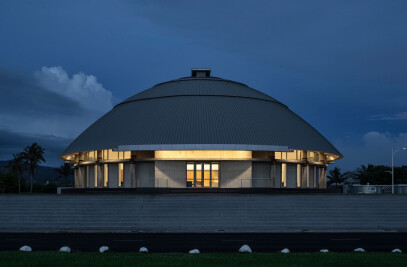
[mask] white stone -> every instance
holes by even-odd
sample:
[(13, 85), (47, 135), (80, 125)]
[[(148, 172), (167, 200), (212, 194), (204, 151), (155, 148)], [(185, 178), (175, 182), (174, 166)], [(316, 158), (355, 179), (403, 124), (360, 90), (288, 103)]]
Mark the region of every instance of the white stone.
[(192, 249), (194, 250), (190, 250), (189, 253), (190, 254), (198, 254), (201, 252), (197, 249)]
[(31, 252), (32, 250), (33, 249), (29, 246), (25, 245), (26, 246), (22, 246), (20, 249), (20, 251)]
[(139, 250), (139, 252), (148, 252), (148, 249), (145, 247), (141, 247)]
[(401, 250), (396, 248), (397, 249), (393, 249), (392, 252), (395, 253), (402, 253), (402, 251)]
[(362, 248), (358, 248), (353, 251), (355, 252), (364, 252), (366, 251)]
[(65, 246), (61, 247), (59, 251), (61, 252), (70, 253), (71, 251), (71, 250), (68, 246)]
[(320, 252), (322, 253), (326, 253), (330, 251), (327, 249), (321, 249)]
[(109, 250), (109, 247), (105, 246), (101, 246), (103, 247), (100, 247), (99, 251), (101, 252), (99, 253), (103, 253)]
[(283, 248), (285, 249), (281, 250), (281, 253), (290, 253), (290, 250), (287, 248)]
[(243, 245), (239, 250), (239, 252), (248, 253), (252, 253), (252, 252), (251, 248), (247, 245)]

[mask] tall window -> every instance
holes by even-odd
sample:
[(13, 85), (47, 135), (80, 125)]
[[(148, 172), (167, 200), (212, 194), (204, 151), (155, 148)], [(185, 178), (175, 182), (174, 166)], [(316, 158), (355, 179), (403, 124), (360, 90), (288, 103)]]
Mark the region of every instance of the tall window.
[(186, 182), (187, 187), (219, 187), (219, 163), (215, 162), (187, 162), (187, 177)]
[(195, 186), (194, 179), (195, 173), (194, 175), (195, 171), (195, 164), (191, 163), (187, 163), (187, 187), (193, 187)]
[(212, 163), (212, 187), (219, 187), (219, 163)]

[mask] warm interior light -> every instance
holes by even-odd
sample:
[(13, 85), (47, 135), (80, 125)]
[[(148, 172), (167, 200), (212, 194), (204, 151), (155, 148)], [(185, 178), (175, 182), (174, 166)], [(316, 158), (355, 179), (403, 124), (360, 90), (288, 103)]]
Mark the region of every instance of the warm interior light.
[(172, 151), (155, 151), (155, 158), (160, 159), (184, 159), (188, 160), (201, 159), (252, 159), (252, 151), (246, 151), (224, 150), (174, 150)]

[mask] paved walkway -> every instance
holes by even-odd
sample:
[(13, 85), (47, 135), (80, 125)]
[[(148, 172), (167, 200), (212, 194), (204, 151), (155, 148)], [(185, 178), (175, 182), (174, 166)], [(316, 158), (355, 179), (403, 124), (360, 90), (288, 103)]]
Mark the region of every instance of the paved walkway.
[(0, 232), (130, 232), (213, 232), (285, 232), (318, 231), (407, 231), (407, 196), (375, 195), (21, 195), (0, 195)]

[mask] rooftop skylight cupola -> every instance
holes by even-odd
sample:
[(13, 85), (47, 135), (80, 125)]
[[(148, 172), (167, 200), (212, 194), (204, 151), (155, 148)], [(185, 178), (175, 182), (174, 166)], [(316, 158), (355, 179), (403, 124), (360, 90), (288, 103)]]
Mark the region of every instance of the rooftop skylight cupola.
[(192, 69), (191, 70), (191, 76), (194, 77), (202, 78), (206, 77), (210, 77), (211, 69), (207, 68), (194, 68)]

